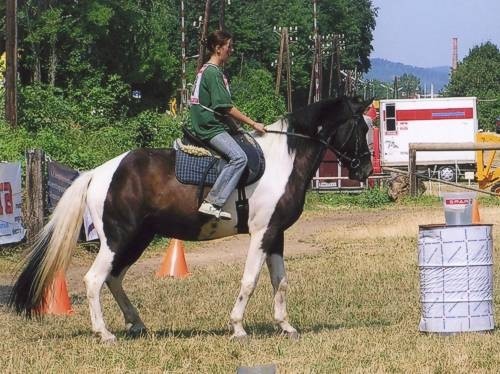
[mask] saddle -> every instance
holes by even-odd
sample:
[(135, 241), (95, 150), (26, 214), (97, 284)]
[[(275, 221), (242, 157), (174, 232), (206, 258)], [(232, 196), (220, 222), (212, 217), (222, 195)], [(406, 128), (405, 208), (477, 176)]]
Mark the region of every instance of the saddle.
[[(176, 151), (176, 163), (175, 167), (177, 180), (182, 183), (195, 185), (212, 186), (215, 182), (222, 169), (228, 161), (225, 156), (220, 154), (208, 143), (198, 138), (187, 129), (183, 127), (183, 138), (175, 141), (174, 148)], [(265, 168), (265, 162), (262, 150), (256, 141), (249, 133), (239, 132), (232, 136), (246, 154), (248, 160), (247, 165), (238, 183), (238, 187), (244, 187), (253, 183), (261, 177)]]
[[(174, 148), (176, 151), (175, 172), (177, 180), (182, 183), (199, 186), (198, 203), (201, 204), (203, 197), (203, 188), (206, 186), (212, 186), (225, 165), (228, 161), (225, 156), (220, 154), (206, 142), (198, 138), (185, 127), (183, 127), (183, 139), (177, 139), (174, 143)], [(230, 134), (240, 146), (247, 156), (248, 162), (237, 186), (238, 190), (238, 199), (236, 203), (238, 215), (238, 223), (237, 227), (239, 232), (248, 232), (248, 201), (245, 194), (245, 187), (259, 180), (263, 174), (265, 169), (265, 160), (262, 150), (259, 145), (251, 135), (245, 132), (239, 132)]]

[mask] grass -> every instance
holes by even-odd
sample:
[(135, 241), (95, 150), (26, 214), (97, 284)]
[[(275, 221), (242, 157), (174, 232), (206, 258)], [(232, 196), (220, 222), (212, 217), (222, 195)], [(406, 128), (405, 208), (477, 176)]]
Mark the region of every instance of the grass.
[[(417, 257), (417, 225), (443, 220), (442, 206), (437, 203), (433, 207), (410, 206), (387, 206), (394, 214), (381, 214), (380, 209), (365, 209), (361, 219), (356, 222), (342, 222), (336, 227), (305, 239), (305, 243), (322, 248), (320, 253), (287, 258), (287, 270), (290, 284), (289, 303), (290, 320), (302, 335), (299, 341), (291, 341), (279, 335), (272, 324), (272, 292), (267, 271), (263, 270), (258, 287), (246, 312), (246, 327), (251, 337), (246, 345), (229, 341), (228, 316), (238, 291), (242, 268), (242, 264), (221, 264), (190, 269), (192, 276), (183, 280), (157, 279), (151, 274), (139, 274), (125, 280), (125, 287), (150, 331), (148, 337), (132, 340), (125, 338), (121, 314), (107, 289), (102, 292), (103, 309), (109, 329), (119, 337), (115, 346), (104, 346), (91, 334), (87, 303), (83, 293), (73, 295), (74, 316), (66, 317), (47, 316), (43, 321), (25, 321), (5, 309), (4, 300), (0, 300), (0, 317), (3, 323), (0, 332), (0, 365), (2, 372), (103, 373), (145, 372), (150, 373), (234, 373), (239, 366), (276, 365), (280, 373), (384, 372), (419, 373), (423, 372), (442, 373), (496, 372), (500, 366), (500, 337), (498, 326), (492, 334), (467, 333), (449, 337), (422, 334), (418, 330), (420, 311)], [(490, 206), (481, 210), (483, 221), (494, 223), (494, 243), (500, 243), (498, 206)], [(494, 284), (496, 321), (499, 325), (500, 277), (494, 277)], [(333, 210), (325, 208), (316, 212), (310, 210), (307, 214), (331, 215)], [(76, 261), (87, 262), (85, 253), (77, 256)], [(495, 260), (494, 273), (499, 274), (500, 264)], [(11, 258), (1, 257), (0, 265)], [(493, 257), (498, 260), (498, 244)]]

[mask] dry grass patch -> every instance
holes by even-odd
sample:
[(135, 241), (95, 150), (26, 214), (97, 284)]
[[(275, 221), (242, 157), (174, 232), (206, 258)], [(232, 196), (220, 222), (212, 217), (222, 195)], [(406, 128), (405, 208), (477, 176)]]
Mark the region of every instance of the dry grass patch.
[[(378, 232), (377, 213), (367, 213), (366, 226), (360, 225), (358, 231), (343, 232), (352, 222), (328, 232), (323, 232), (313, 239), (324, 249), (318, 254), (288, 258), (287, 265), (290, 282), (289, 311), (291, 321), (301, 332), (301, 340), (294, 342), (279, 336), (272, 324), (272, 292), (265, 269), (247, 312), (245, 325), (251, 337), (247, 345), (229, 341), (228, 317), (239, 287), (242, 265), (219, 265), (190, 269), (193, 275), (185, 280), (155, 279), (153, 274), (139, 274), (125, 280), (125, 286), (150, 330), (149, 336), (135, 340), (125, 338), (121, 313), (107, 290), (103, 292), (104, 312), (110, 329), (118, 335), (118, 345), (104, 346), (91, 334), (87, 305), (83, 294), (73, 295), (75, 314), (70, 317), (47, 317), (42, 322), (34, 321), (27, 322), (7, 311), (3, 304), (0, 309), (3, 326), (0, 332), (0, 366), (3, 372), (119, 373), (127, 372), (170, 373), (235, 373), (238, 366), (252, 366), (275, 363), (280, 373), (384, 372), (495, 372), (500, 365), (500, 336), (497, 329), (491, 334), (466, 334), (450, 337), (427, 335), (417, 332), (420, 313), (415, 223), (412, 218), (399, 216), (400, 230)], [(499, 302), (500, 281), (495, 277), (496, 306)], [(423, 217), (425, 213), (417, 210), (418, 216)], [(494, 271), (499, 274), (498, 260)], [(425, 219), (434, 220), (432, 213)], [(496, 321), (500, 317), (496, 307)]]

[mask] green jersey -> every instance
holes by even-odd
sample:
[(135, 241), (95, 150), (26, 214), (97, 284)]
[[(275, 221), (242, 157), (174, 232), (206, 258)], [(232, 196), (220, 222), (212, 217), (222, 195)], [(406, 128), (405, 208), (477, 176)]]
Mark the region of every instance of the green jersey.
[(221, 120), (221, 115), (216, 113), (222, 109), (233, 107), (228, 82), (221, 69), (217, 65), (206, 63), (200, 70), (197, 75), (190, 101), (190, 130), (203, 140), (208, 140), (221, 133), (229, 129)]

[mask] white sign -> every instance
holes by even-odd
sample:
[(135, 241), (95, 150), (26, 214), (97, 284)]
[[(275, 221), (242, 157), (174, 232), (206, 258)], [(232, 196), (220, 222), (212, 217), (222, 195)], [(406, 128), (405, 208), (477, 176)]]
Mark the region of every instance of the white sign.
[(99, 238), (93, 223), (88, 207), (86, 207), (85, 210), (83, 217), (86, 239), (88, 241), (94, 240), (98, 240)]
[(24, 237), (26, 231), (22, 224), (22, 201), (21, 178), (21, 163), (0, 163), (0, 244), (7, 244), (21, 241)]

